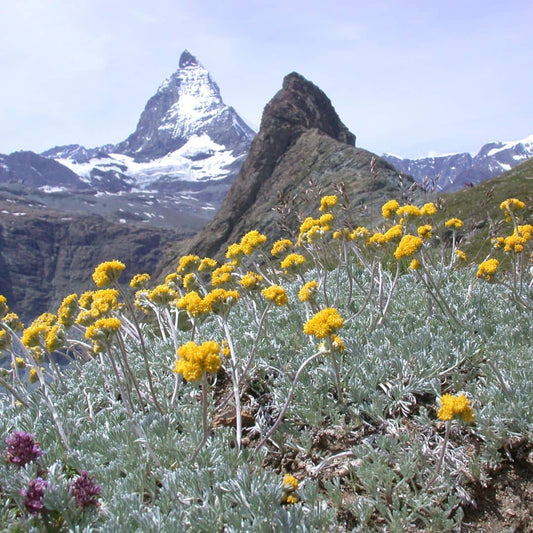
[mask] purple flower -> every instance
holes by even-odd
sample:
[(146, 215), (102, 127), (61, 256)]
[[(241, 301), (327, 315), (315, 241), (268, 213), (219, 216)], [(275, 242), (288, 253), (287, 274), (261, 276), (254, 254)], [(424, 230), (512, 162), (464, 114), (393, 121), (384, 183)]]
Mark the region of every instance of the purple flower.
[(97, 505), (97, 497), (101, 490), (100, 486), (96, 485), (95, 480), (93, 475), (89, 476), (86, 470), (81, 470), (79, 476), (70, 486), (70, 491), (75, 498), (77, 506), (84, 508), (90, 505)]
[(7, 450), (7, 460), (10, 462), (19, 466), (23, 466), (30, 462), (38, 459), (43, 453), (39, 446), (39, 443), (35, 442), (35, 435), (25, 432), (19, 431), (15, 431), (11, 436), (6, 438), (5, 441), (8, 445)]
[(48, 487), (48, 482), (39, 477), (35, 479), (32, 479), (29, 483), (28, 488), (24, 489), (21, 489), (20, 494), (25, 497), (24, 502), (27, 511), (34, 515), (35, 515), (44, 509), (44, 505), (41, 500), (44, 495), (44, 489)]

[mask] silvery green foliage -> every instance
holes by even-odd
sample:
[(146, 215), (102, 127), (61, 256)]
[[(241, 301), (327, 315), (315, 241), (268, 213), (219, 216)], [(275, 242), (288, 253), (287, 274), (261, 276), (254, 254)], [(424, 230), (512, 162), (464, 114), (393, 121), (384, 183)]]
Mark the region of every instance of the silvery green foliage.
[[(0, 460), (0, 522), (22, 531), (38, 530), (40, 519), (25, 515), (19, 490), (42, 470), (51, 486), (45, 497), (46, 508), (61, 515), (67, 528), (78, 531), (236, 531), (395, 531), (418, 530), (451, 531), (458, 528), (462, 518), (461, 506), (471, 498), (466, 472), (482, 480), (491, 475), (489, 467), (503, 461), (510, 441), (533, 438), (530, 315), (510, 300), (496, 285), (477, 282), (472, 270), (450, 271), (438, 287), (461, 327), (452, 322), (412, 273), (402, 274), (382, 324), (375, 323), (379, 311), (373, 302), (363, 307), (371, 283), (365, 271), (354, 270), (355, 288), (349, 301), (346, 272), (328, 275), (326, 290), (345, 319), (363, 310), (339, 331), (347, 350), (338, 355), (343, 397), (339, 399), (329, 355), (316, 358), (297, 381), (285, 418), (264, 447), (254, 452), (254, 441), (272, 427), (300, 366), (317, 348), (318, 341), (302, 333), (302, 306), (296, 295), (302, 283), (288, 283), (289, 306), (272, 309), (250, 370), (243, 400), (257, 406), (256, 426), (248, 430), (250, 447), (236, 450), (232, 427), (216, 427), (193, 465), (189, 459), (202, 438), (200, 388), (197, 384), (178, 381), (174, 404), (173, 342), (161, 340), (144, 325), (151, 368), (164, 413), (140, 408), (132, 419), (116, 391), (113, 371), (96, 360), (83, 364), (77, 360), (65, 371), (65, 389), (57, 382), (51, 383), (48, 391), (74, 450), (69, 454), (62, 445), (39, 388), (26, 395), (27, 409), (1, 396), (0, 454), (5, 453), (5, 436), (16, 430), (34, 432), (45, 455), (22, 470)], [(468, 393), (476, 414), (475, 426), (453, 425), (442, 472), (429, 490), (425, 487), (435, 471), (445, 432), (436, 418), (439, 396), (447, 391)], [(102, 488), (99, 507), (88, 512), (73, 509), (68, 483), (82, 469), (88, 469)], [(228, 317), (238, 356), (246, 359), (255, 341), (247, 309), (235, 305)], [(282, 474), (292, 470), (303, 480), (297, 492), (302, 501), (294, 505), (281, 505)], [(132, 345), (130, 363), (147, 395), (145, 367), (137, 347)], [(218, 321), (199, 324), (196, 338), (224, 338)], [(210, 413), (220, 399), (212, 393), (219, 377), (213, 379), (209, 400)], [(479, 445), (479, 455), (473, 456), (467, 445)], [(181, 332), (179, 342), (190, 340), (190, 331)], [(309, 271), (306, 280), (320, 275)]]

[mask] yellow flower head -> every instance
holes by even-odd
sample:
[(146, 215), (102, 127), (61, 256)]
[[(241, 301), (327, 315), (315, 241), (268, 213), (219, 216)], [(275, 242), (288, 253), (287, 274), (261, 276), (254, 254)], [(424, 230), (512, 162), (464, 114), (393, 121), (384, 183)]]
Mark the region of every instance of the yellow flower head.
[(457, 250), (456, 249), (455, 254), (460, 260), (464, 261), (468, 260), (467, 259), (466, 253), (461, 250)]
[(180, 309), (185, 309), (191, 316), (195, 317), (203, 313), (207, 313), (209, 310), (206, 306), (201, 296), (196, 291), (192, 291), (187, 293), (182, 297), (177, 300), (177, 307)]
[(358, 237), (365, 237), (369, 234), (369, 230), (365, 227), (363, 227), (359, 226), (354, 229), (350, 235), (350, 238), (353, 240), (357, 238)]
[(414, 205), (408, 204), (398, 208), (396, 212), (399, 216), (405, 217), (410, 216), (421, 216), (421, 212), (419, 208)]
[(478, 268), (477, 274), (476, 274), (478, 278), (485, 277), (486, 280), (489, 281), (491, 280), (493, 275), (496, 273), (499, 263), (498, 259), (488, 259), (480, 264)]
[(267, 239), (266, 235), (261, 234), (256, 230), (252, 230), (244, 235), (241, 240), (240, 244), (242, 251), (246, 256), (252, 254), (255, 249), (265, 243)]
[(424, 204), (420, 210), (421, 215), (427, 216), (431, 216), (435, 214), (437, 212), (437, 208), (433, 202), (429, 202), (429, 203)]
[(304, 256), (300, 254), (290, 253), (281, 263), (281, 267), (286, 270), (298, 268), (300, 265), (304, 264), (306, 260)]
[(217, 266), (218, 265), (217, 261), (211, 258), (207, 257), (205, 257), (205, 258), (201, 260), (198, 269), (201, 272), (209, 270), (214, 270)]
[(201, 379), (204, 372), (211, 373), (216, 373), (220, 368), (222, 364), (220, 356), (220, 344), (214, 341), (207, 341), (198, 346), (193, 340), (179, 347), (177, 351), (178, 356), (173, 369), (175, 373), (182, 374), (185, 381), (197, 381)]
[(7, 313), (9, 309), (7, 303), (7, 299), (4, 295), (0, 294), (0, 320)]
[(308, 335), (313, 335), (319, 338), (324, 338), (335, 333), (343, 325), (344, 321), (342, 317), (335, 308), (325, 308), (317, 313), (305, 323), (303, 330)]
[(15, 313), (8, 313), (3, 317), (2, 322), (5, 324), (11, 329), (16, 332), (22, 331), (24, 327), (17, 314)]
[(216, 288), (209, 292), (203, 299), (203, 305), (206, 310), (219, 314), (222, 310), (224, 308), (236, 302), (240, 296), (237, 290), (227, 290), (220, 288)]
[(326, 211), (331, 208), (335, 206), (337, 204), (338, 198), (336, 195), (328, 195), (321, 198), (321, 204), (319, 210), (322, 212)]
[(48, 331), (46, 335), (45, 342), (47, 349), (51, 352), (61, 349), (66, 343), (66, 336), (64, 327), (60, 324), (56, 324)]
[(178, 264), (177, 269), (176, 269), (178, 273), (186, 273), (191, 271), (201, 259), (195, 255), (187, 255), (181, 257)]
[(115, 317), (109, 317), (107, 318), (102, 318), (98, 320), (92, 325), (88, 327), (85, 332), (85, 337), (88, 341), (90, 338), (93, 342), (93, 350), (96, 352), (102, 352), (109, 344), (114, 334), (118, 331), (121, 326), (121, 320)]
[(514, 198), (510, 198), (503, 201), (500, 205), (500, 209), (506, 211), (514, 211), (519, 210), (525, 208), (525, 203), (522, 201), (518, 199)]
[(218, 286), (227, 283), (231, 280), (231, 274), (234, 269), (234, 263), (225, 263), (216, 269), (212, 272), (212, 276), (211, 282), (213, 286)]
[(268, 300), (274, 302), (277, 306), (281, 306), (286, 305), (288, 301), (288, 297), (286, 292), (284, 288), (278, 285), (273, 285), (266, 288), (261, 291), (262, 295)]
[(394, 254), (395, 258), (399, 260), (404, 257), (408, 257), (416, 253), (421, 246), (423, 242), (421, 238), (413, 235), (407, 234), (402, 237)]
[(94, 271), (92, 275), (93, 280), (97, 287), (101, 288), (106, 287), (117, 281), (117, 280), (121, 273), (125, 268), (125, 264), (117, 260), (111, 260), (113, 261), (104, 262), (97, 266)]
[(131, 279), (130, 283), (130, 287), (136, 289), (143, 289), (147, 288), (147, 283), (151, 280), (151, 276), (147, 273), (143, 273), (141, 274), (137, 274)]
[(58, 322), (63, 325), (67, 328), (71, 327), (75, 321), (75, 315), (79, 312), (78, 298), (77, 294), (73, 293), (64, 298), (58, 310), (57, 314), (58, 318)]
[(236, 243), (229, 245), (227, 251), (225, 255), (226, 258), (230, 259), (237, 258), (242, 255), (244, 253), (242, 248), (240, 244)]
[(418, 235), (424, 239), (430, 239), (432, 236), (432, 227), (430, 224), (426, 224), (418, 227), (417, 230)]
[(239, 282), (244, 288), (250, 289), (254, 289), (258, 287), (263, 281), (263, 277), (255, 272), (247, 272), (241, 279)]
[(283, 239), (276, 241), (272, 247), (271, 251), (271, 255), (276, 256), (286, 251), (294, 246), (291, 240), (287, 239)]
[(403, 227), (401, 224), (397, 224), (388, 229), (383, 235), (383, 241), (385, 242), (389, 242), (393, 240), (398, 239), (402, 236), (403, 232)]
[(393, 213), (395, 213), (400, 206), (397, 200), (389, 200), (389, 201), (382, 205), (382, 216), (386, 219), (390, 218)]
[(283, 486), (288, 489), (292, 491), (294, 491), (298, 488), (299, 484), (297, 478), (289, 474), (285, 474), (283, 478)]
[(409, 265), (409, 269), (414, 270), (415, 270), (419, 269), (421, 265), (419, 260), (417, 259), (412, 259)]
[(461, 220), (457, 218), (449, 218), (445, 223), (445, 227), (451, 227), (455, 229), (458, 229), (464, 226), (464, 222)]
[(450, 421), (456, 418), (459, 418), (468, 423), (474, 422), (475, 418), (475, 415), (471, 406), (470, 400), (463, 394), (456, 396), (449, 394), (444, 394), (441, 398), (441, 406), (437, 414), (438, 418), (443, 421)]
[(147, 296), (151, 303), (158, 307), (164, 307), (171, 303), (177, 298), (178, 294), (177, 292), (166, 285), (157, 285), (153, 290), (149, 292)]
[(318, 289), (318, 281), (311, 281), (306, 283), (305, 283), (298, 293), (298, 298), (303, 302), (308, 301), (313, 298), (315, 294)]

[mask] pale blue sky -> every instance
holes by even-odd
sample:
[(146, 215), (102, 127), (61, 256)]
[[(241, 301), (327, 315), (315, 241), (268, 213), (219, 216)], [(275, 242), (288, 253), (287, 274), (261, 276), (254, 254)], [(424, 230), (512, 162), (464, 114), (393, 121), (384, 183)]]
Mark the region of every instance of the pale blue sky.
[(533, 1), (448, 1), (272, 0), (263, 2), (246, 0), (0, 0), (0, 154), (22, 149), (41, 151), (60, 144), (79, 143), (89, 147), (121, 141), (133, 131), (143, 107), (162, 81), (176, 69), (180, 53), (187, 48), (208, 69), (220, 87), (223, 99), (249, 121), (259, 127), (263, 107), (281, 86), (284, 75), (295, 70), (316, 84), (328, 95), (344, 123), (357, 135), (357, 145), (377, 153), (390, 152), (406, 157), (424, 156), (431, 152), (476, 151), (489, 140), (517, 140), (533, 133)]

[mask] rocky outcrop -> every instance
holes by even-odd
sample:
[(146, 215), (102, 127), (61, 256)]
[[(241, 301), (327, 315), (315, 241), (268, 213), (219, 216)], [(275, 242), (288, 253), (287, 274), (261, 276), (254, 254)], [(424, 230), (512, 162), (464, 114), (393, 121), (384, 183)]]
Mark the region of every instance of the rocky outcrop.
[(315, 193), (333, 194), (335, 187), (344, 187), (353, 205), (361, 204), (363, 212), (389, 194), (398, 196), (397, 182), (398, 174), (394, 167), (367, 151), (355, 148), (355, 137), (341, 121), (329, 99), (320, 89), (300, 75), (293, 73), (285, 77), (282, 88), (266, 106), (263, 114), (260, 131), (252, 143), (248, 156), (216, 216), (184, 249), (183, 253), (195, 253), (202, 256), (217, 256), (224, 252), (227, 245), (238, 240), (249, 229), (268, 230), (269, 238), (274, 239), (281, 234), (281, 226), (297, 229), (300, 217), (316, 212), (317, 204), (307, 205), (309, 183), (315, 184)]

